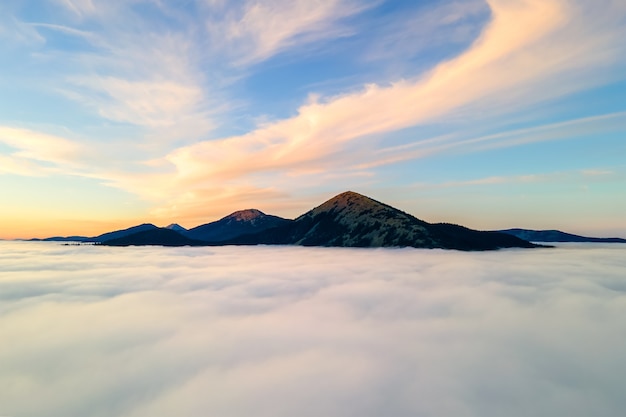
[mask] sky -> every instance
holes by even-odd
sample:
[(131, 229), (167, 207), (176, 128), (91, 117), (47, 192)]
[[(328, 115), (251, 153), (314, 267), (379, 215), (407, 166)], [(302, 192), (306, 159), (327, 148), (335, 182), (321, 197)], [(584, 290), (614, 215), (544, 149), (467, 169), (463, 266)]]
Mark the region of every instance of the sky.
[(623, 244), (572, 244), (556, 248), (472, 253), (446, 250), (273, 247), (239, 247), (195, 248), (64, 246), (47, 242), (0, 242), (0, 415), (19, 417), (157, 417), (162, 416), (293, 417), (457, 416), (461, 417), (592, 416), (620, 416), (626, 406), (623, 383), (626, 360), (626, 287), (623, 280), (626, 263)]
[(480, 229), (523, 228), (550, 229), (600, 236), (626, 236), (626, 36), (626, 4), (621, 0), (421, 0), (185, 0), (3, 0), (0, 6), (0, 206), (0, 238), (94, 235), (148, 221), (163, 226), (174, 222), (190, 227), (216, 220), (236, 210), (253, 208), (292, 219), (340, 192), (352, 189), (431, 222), (446, 221)]

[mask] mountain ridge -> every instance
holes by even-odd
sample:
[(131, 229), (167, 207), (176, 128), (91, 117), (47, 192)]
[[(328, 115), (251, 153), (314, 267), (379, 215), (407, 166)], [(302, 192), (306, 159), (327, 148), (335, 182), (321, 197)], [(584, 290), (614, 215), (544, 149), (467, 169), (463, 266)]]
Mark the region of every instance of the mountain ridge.
[(539, 230), (516, 228), (499, 230), (497, 232), (509, 234), (528, 241), (539, 242), (563, 242), (614, 243), (626, 243), (626, 239), (614, 237), (608, 238), (588, 237), (564, 232), (557, 230)]
[(280, 244), (285, 245), (354, 247), (412, 247), (469, 250), (489, 250), (507, 247), (537, 247), (529, 242), (612, 242), (626, 243), (626, 239), (616, 238), (592, 238), (570, 234), (556, 230), (509, 229), (492, 231), (480, 231), (449, 223), (429, 223), (403, 211), (371, 198), (352, 191), (346, 191), (333, 197), (292, 220), (266, 214), (255, 208), (236, 211), (218, 220), (187, 229), (175, 223), (162, 228), (146, 223), (92, 237), (78, 236), (63, 237), (59, 236), (36, 240), (122, 245), (154, 245), (171, 246)]
[(354, 192), (349, 191), (340, 194), (303, 214), (288, 224), (251, 235), (244, 235), (229, 241), (219, 242), (223, 244), (239, 244), (243, 245), (266, 244), (343, 247), (403, 247), (436, 248), (466, 250), (490, 250), (509, 247), (520, 247), (529, 248), (538, 246), (512, 236), (494, 232), (483, 232), (453, 225), (433, 225), (386, 204)]

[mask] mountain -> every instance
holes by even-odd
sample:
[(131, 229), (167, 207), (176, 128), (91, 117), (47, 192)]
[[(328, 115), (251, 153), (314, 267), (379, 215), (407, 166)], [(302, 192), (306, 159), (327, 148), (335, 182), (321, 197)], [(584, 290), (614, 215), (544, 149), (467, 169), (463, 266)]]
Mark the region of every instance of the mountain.
[(371, 247), (401, 247), (436, 248), (467, 250), (489, 250), (513, 247), (529, 248), (537, 246), (516, 237), (502, 233), (476, 231), (461, 226), (448, 224), (431, 224), (417, 218), (390, 206), (354, 192), (349, 191), (338, 195), (292, 221), (276, 228), (269, 229), (255, 234), (246, 235), (223, 242), (225, 244), (290, 244), (308, 246)]
[(183, 234), (189, 238), (209, 242), (216, 242), (229, 240), (241, 235), (257, 233), (268, 229), (278, 227), (289, 223), (292, 221), (279, 217), (266, 214), (256, 209), (248, 209), (235, 212), (217, 221), (195, 227), (187, 231)]
[(28, 239), (31, 241), (49, 241), (70, 242), (86, 242), (90, 241), (90, 237), (80, 236), (66, 236), (68, 237), (54, 236), (56, 237), (51, 237), (43, 239)]
[(342, 247), (401, 247), (434, 248), (465, 250), (492, 250), (502, 248), (531, 248), (539, 246), (510, 234), (493, 231), (477, 231), (458, 225), (443, 223), (431, 224), (388, 205), (357, 193), (348, 191), (334, 197), (293, 220), (267, 215), (256, 209), (237, 211), (217, 221), (186, 230), (175, 224), (161, 229), (149, 223), (104, 234), (88, 240), (112, 246), (147, 245), (178, 246), (219, 245), (244, 245), (267, 244)]
[(188, 238), (174, 230), (166, 228), (154, 228), (140, 231), (129, 235), (121, 236), (117, 238), (105, 240), (100, 244), (108, 246), (143, 246), (147, 245), (170, 246), (201, 246), (206, 245), (206, 243)]
[(618, 238), (606, 238), (586, 237), (568, 233), (557, 230), (534, 230), (516, 228), (512, 229), (502, 230), (498, 232), (508, 234), (528, 241), (537, 242), (581, 242), (604, 243), (626, 243), (626, 239)]
[(147, 223), (124, 229), (105, 233), (95, 237), (75, 236), (62, 237), (60, 236), (51, 237), (43, 239), (29, 239), (32, 241), (48, 241), (71, 242), (103, 242), (108, 240), (115, 239), (131, 235), (135, 233), (148, 230), (157, 229), (155, 225)]
[(145, 231), (158, 229), (158, 227), (152, 224), (146, 223), (125, 229), (124, 229), (106, 233), (100, 235), (89, 239), (89, 241), (99, 242), (103, 242), (114, 239), (117, 239), (132, 235), (136, 233)]

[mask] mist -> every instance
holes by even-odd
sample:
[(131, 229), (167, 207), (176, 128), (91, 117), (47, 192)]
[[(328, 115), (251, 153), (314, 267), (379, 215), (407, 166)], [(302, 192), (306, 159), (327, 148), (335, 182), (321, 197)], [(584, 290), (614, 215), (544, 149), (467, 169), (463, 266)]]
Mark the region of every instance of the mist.
[(416, 249), (358, 249), (285, 247), (117, 248), (94, 246), (67, 246), (46, 242), (0, 242), (0, 416), (16, 417), (155, 416), (277, 417), (484, 416), (619, 416), (626, 407), (623, 386), (626, 363), (626, 245), (565, 244), (553, 249), (513, 250), (474, 253)]

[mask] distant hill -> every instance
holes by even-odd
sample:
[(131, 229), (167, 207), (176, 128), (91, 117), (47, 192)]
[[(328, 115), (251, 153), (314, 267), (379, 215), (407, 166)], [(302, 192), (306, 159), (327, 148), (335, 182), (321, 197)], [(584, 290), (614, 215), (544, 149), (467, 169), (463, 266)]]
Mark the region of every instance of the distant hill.
[(140, 225), (131, 227), (129, 228), (106, 233), (100, 235), (89, 239), (89, 241), (99, 242), (103, 242), (108, 241), (113, 239), (117, 239), (132, 235), (136, 233), (151, 230), (159, 229), (156, 225), (145, 223)]
[(153, 229), (150, 229), (108, 240), (103, 241), (102, 244), (108, 246), (144, 246), (148, 245), (167, 246), (201, 246), (206, 245), (206, 242), (197, 241), (186, 237), (174, 230), (165, 228), (157, 228)]
[(30, 239), (30, 241), (50, 241), (71, 242), (86, 242), (90, 241), (90, 237), (80, 236), (70, 236), (66, 237), (56, 236), (55, 237), (51, 237), (43, 239)]
[(461, 226), (446, 224), (429, 224), (395, 208), (357, 193), (349, 191), (336, 196), (285, 225), (252, 235), (241, 236), (224, 243), (231, 244), (291, 244), (307, 246), (372, 247), (401, 247), (436, 248), (467, 250), (489, 250), (513, 247), (529, 248), (537, 246), (523, 240), (503, 233), (475, 231)]
[(32, 241), (49, 241), (72, 242), (92, 242), (96, 243), (119, 238), (134, 234), (135, 233), (148, 230), (157, 229), (158, 227), (152, 224), (147, 223), (124, 229), (105, 233), (94, 237), (78, 236), (59, 237), (59, 236), (42, 239), (29, 239)]
[(289, 223), (291, 221), (280, 217), (266, 214), (256, 209), (248, 209), (235, 212), (217, 221), (195, 227), (183, 233), (188, 238), (210, 242), (215, 242), (229, 240), (241, 235), (257, 233), (268, 229), (278, 227)]
[(618, 238), (606, 238), (586, 237), (568, 233), (557, 230), (534, 230), (516, 228), (512, 229), (501, 230), (497, 232), (508, 234), (528, 241), (537, 242), (579, 242), (602, 243), (626, 243), (626, 239)]

